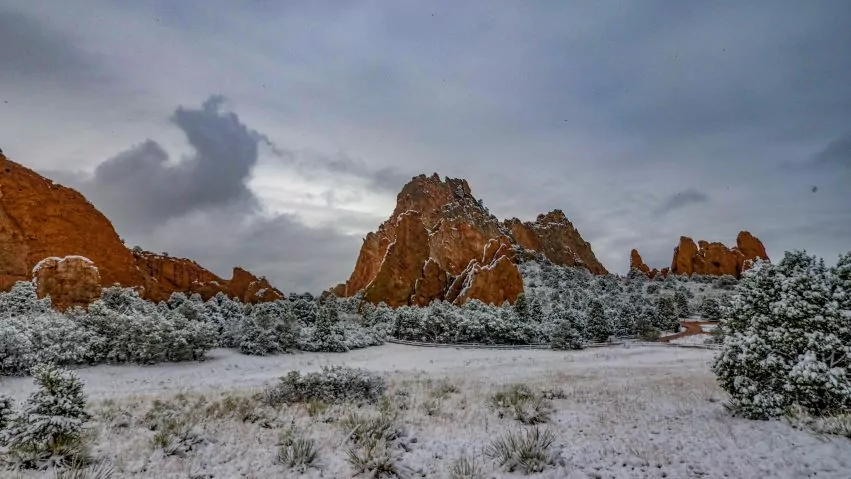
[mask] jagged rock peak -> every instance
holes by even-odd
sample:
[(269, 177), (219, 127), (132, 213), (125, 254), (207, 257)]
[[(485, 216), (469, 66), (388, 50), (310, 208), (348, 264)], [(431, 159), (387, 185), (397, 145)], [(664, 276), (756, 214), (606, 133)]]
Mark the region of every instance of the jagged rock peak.
[[(589, 244), (585, 242), (560, 209), (538, 216), (535, 222), (522, 222), (516, 218), (501, 222), (474, 196), (466, 179), (441, 178), (436, 173), (430, 176), (420, 175), (415, 177), (400, 190), (393, 213), (375, 232), (366, 236), (353, 271), (348, 281), (333, 288), (334, 294), (351, 296), (364, 289), (367, 301), (400, 304), (424, 304), (433, 299), (463, 302), (472, 299), (498, 303), (513, 301), (522, 289), (522, 279), (517, 271), (512, 245), (521, 245), (526, 249), (540, 252), (556, 264), (586, 267), (595, 274), (607, 274), (606, 270), (595, 257)], [(404, 215), (416, 211), (418, 222)], [(419, 234), (420, 228), (414, 223), (420, 223), (426, 234)], [(437, 289), (444, 286), (449, 288), (438, 293)], [(431, 264), (425, 272), (423, 264)], [(417, 250), (413, 252), (403, 252), (407, 249)]]

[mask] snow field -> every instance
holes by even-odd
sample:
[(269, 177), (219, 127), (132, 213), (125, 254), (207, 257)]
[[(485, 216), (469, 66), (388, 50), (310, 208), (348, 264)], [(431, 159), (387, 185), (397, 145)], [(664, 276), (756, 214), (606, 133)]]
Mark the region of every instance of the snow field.
[[(300, 476), (274, 461), (281, 434), (291, 422), (318, 444), (321, 469), (308, 469), (302, 477), (353, 477), (345, 456), (347, 432), (340, 428), (338, 420), (357, 408), (347, 404), (332, 406), (311, 416), (306, 405), (293, 405), (274, 410), (257, 405), (257, 412), (268, 424), (245, 422), (235, 417), (221, 418), (207, 412), (208, 406), (229, 396), (250, 398), (252, 393), (292, 369), (311, 372), (329, 363), (380, 371), (389, 380), (388, 396), (405, 430), (398, 462), (410, 477), (448, 477), (454, 460), (463, 455), (476, 459), (484, 477), (523, 477), (519, 472), (507, 473), (482, 452), (495, 437), (509, 430), (527, 429), (509, 415), (501, 418), (489, 404), (491, 395), (508, 384), (523, 383), (533, 390), (563, 390), (563, 398), (555, 398), (549, 423), (539, 427), (554, 430), (565, 463), (530, 477), (553, 478), (747, 478), (851, 478), (851, 440), (834, 437), (818, 437), (780, 421), (750, 421), (733, 417), (721, 406), (725, 398), (709, 368), (714, 351), (668, 347), (619, 347), (571, 352), (536, 350), (472, 350), (424, 348), (390, 344), (342, 354), (312, 353), (266, 357), (244, 356), (228, 350), (213, 350), (208, 361), (154, 366), (99, 366), (77, 370), (87, 390), (98, 436), (93, 449), (95, 456), (114, 465), (116, 478), (259, 478)], [(156, 400), (198, 421), (195, 428), (202, 441), (186, 453), (168, 456), (151, 444), (155, 433), (144, 426), (144, 418)], [(2, 378), (0, 390), (22, 400), (34, 388), (31, 378)], [(458, 392), (439, 394), (443, 380), (457, 387)], [(51, 473), (27, 473), (22, 477), (51, 477)], [(368, 405), (361, 412), (377, 411), (379, 405)]]

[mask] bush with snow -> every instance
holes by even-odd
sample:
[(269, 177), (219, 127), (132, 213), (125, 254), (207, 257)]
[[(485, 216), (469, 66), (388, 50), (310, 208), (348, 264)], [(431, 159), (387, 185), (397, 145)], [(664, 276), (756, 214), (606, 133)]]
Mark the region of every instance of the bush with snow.
[(321, 371), (302, 375), (300, 371), (295, 370), (282, 377), (276, 385), (268, 387), (264, 392), (264, 398), (266, 403), (273, 406), (284, 404), (301, 403), (313, 400), (320, 400), (327, 403), (352, 402), (375, 402), (385, 393), (387, 386), (384, 378), (367, 370), (340, 366), (324, 366)]
[(851, 409), (851, 320), (836, 299), (844, 257), (834, 270), (828, 270), (822, 263), (800, 251), (786, 253), (783, 259), (775, 265), (764, 261), (757, 261), (753, 268), (744, 273), (730, 307), (724, 309), (720, 324), (724, 332), (723, 347), (713, 366), (721, 385), (730, 395), (730, 407), (748, 418), (763, 418), (777, 416), (793, 405), (813, 414), (822, 414)]
[(47, 467), (52, 463), (67, 463), (79, 459), (83, 437), (83, 427), (90, 417), (86, 412), (86, 397), (83, 391), (83, 384), (74, 373), (63, 370), (52, 364), (39, 364), (33, 370), (34, 381), (38, 386), (38, 390), (32, 394), (24, 405), (22, 411), (12, 417), (7, 428), (0, 435), (0, 442), (7, 448), (15, 463), (20, 467), (33, 468)]

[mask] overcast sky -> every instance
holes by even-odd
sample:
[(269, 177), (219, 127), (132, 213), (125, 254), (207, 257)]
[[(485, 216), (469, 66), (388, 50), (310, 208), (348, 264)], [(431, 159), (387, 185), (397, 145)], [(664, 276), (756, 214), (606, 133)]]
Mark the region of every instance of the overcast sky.
[(733, 244), (738, 230), (747, 229), (762, 239), (772, 257), (798, 247), (833, 261), (851, 246), (851, 1), (588, 1), (566, 2), (483, 1), (372, 1), (354, 2), (240, 1), (3, 0), (0, 13), (0, 147), (12, 159), (77, 188), (108, 215), (128, 244), (193, 258), (226, 278), (235, 264), (267, 276), (284, 291), (319, 291), (349, 277), (364, 234), (390, 216), (398, 190), (411, 177), (421, 173), (468, 178), (473, 191), (497, 216), (530, 219), (553, 208), (562, 208), (608, 269), (624, 274), (634, 246), (652, 267), (668, 266), (679, 235)]

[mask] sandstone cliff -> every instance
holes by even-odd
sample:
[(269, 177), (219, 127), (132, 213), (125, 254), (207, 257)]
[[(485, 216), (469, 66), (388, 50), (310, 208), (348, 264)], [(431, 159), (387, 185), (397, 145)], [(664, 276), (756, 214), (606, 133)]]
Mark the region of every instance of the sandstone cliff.
[[(670, 269), (670, 274), (683, 275), (690, 275), (695, 274), (715, 276), (730, 275), (739, 278), (744, 271), (748, 268), (751, 261), (758, 259), (768, 259), (764, 246), (760, 240), (747, 231), (741, 231), (737, 237), (737, 246), (730, 248), (719, 242), (709, 242), (701, 240), (696, 243), (691, 238), (683, 236), (675, 248)], [(651, 270), (644, 264), (636, 249), (631, 251), (630, 267), (641, 270), (650, 277), (654, 277), (656, 270)]]
[(435, 174), (417, 176), (402, 188), (392, 215), (374, 232), (366, 235), (353, 272), (348, 281), (333, 288), (331, 292), (340, 296), (351, 296), (363, 290), (365, 300), (373, 303), (384, 302), (391, 306), (411, 305), (425, 305), (438, 298), (460, 304), (475, 298), (495, 305), (514, 301), (523, 288), (522, 279), (515, 264), (514, 246), (538, 251), (557, 264), (586, 267), (595, 274), (605, 274), (606, 270), (595, 257), (591, 249), (560, 210), (538, 216), (537, 221), (524, 223), (516, 219), (500, 222), (473, 196), (468, 183), (462, 179), (443, 179)]
[[(92, 295), (95, 268), (100, 285), (106, 287), (116, 284), (138, 288), (144, 297), (156, 301), (167, 299), (172, 292), (199, 293), (206, 299), (221, 291), (245, 301), (252, 302), (283, 298), (281, 292), (271, 287), (265, 279), (258, 278), (243, 270), (235, 268), (233, 280), (224, 280), (190, 260), (165, 257), (146, 252), (133, 252), (125, 246), (108, 219), (77, 191), (57, 184), (0, 155), (0, 290), (7, 291), (15, 282), (36, 279), (40, 295), (50, 294), (57, 308), (86, 303)], [(47, 258), (52, 258), (34, 272), (34, 267)]]

